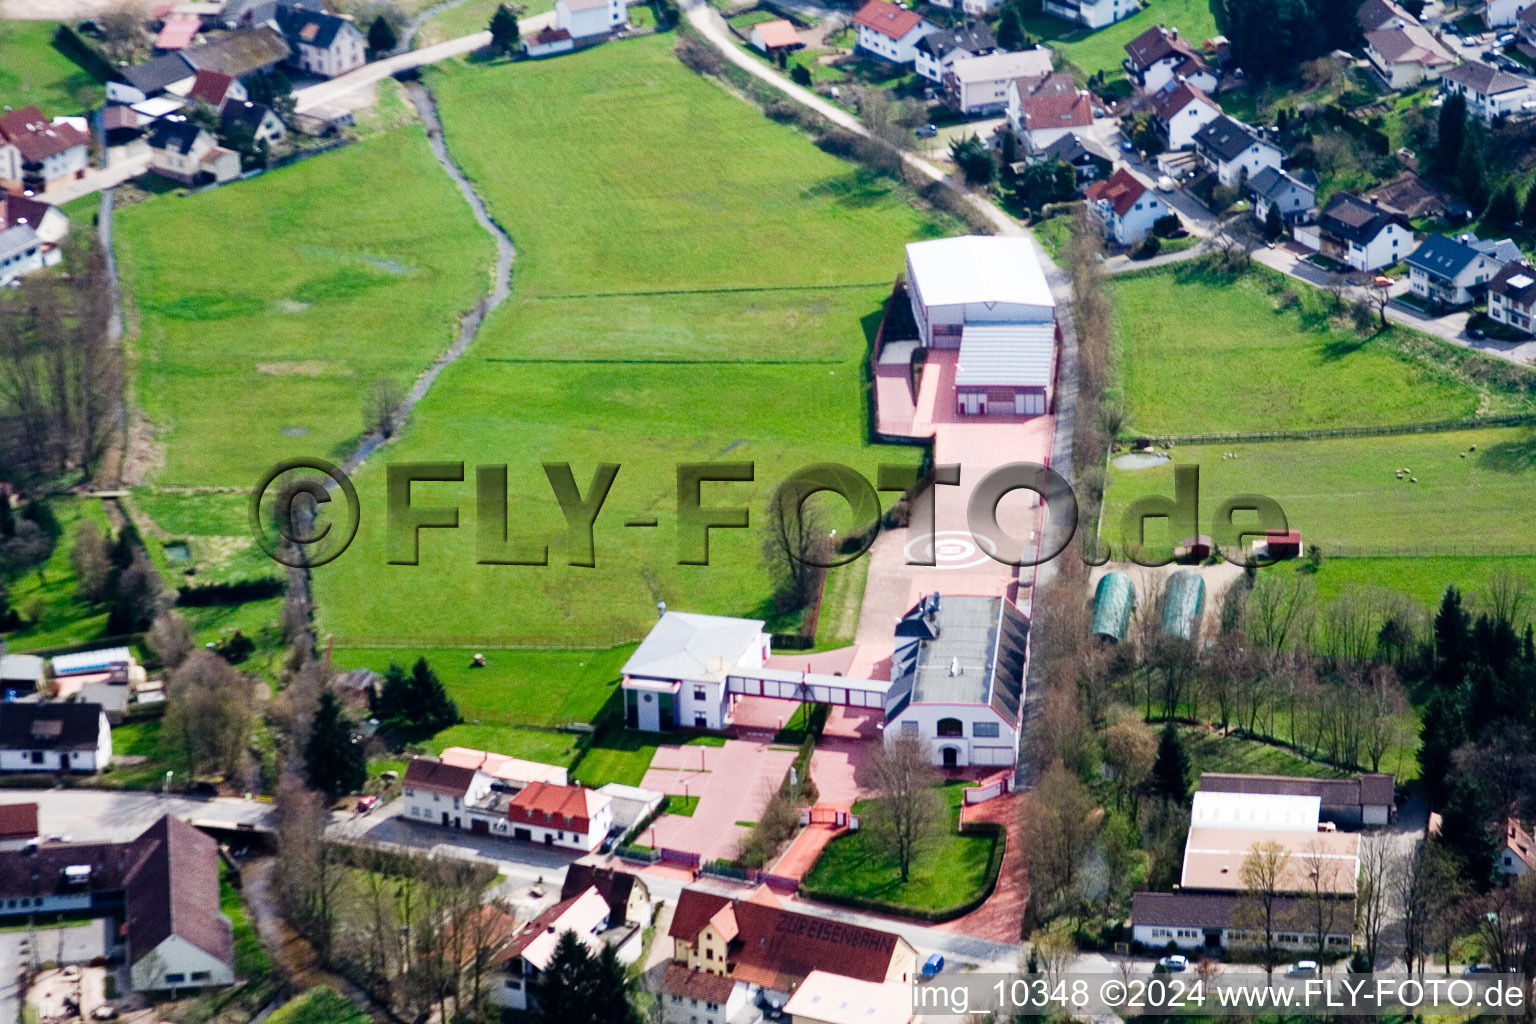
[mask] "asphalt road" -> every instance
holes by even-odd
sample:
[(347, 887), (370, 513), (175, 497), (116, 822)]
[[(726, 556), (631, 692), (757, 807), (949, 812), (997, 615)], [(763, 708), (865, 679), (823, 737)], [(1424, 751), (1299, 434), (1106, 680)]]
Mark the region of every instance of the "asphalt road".
[(40, 809), (39, 826), (42, 837), (63, 836), (74, 842), (131, 840), (166, 813), (199, 823), (206, 822), (232, 828), (242, 824), (262, 828), (269, 826), (273, 809), (269, 803), (229, 798), (199, 799), (181, 796), (163, 796), (154, 792), (77, 789), (0, 789), (0, 803), (38, 802)]

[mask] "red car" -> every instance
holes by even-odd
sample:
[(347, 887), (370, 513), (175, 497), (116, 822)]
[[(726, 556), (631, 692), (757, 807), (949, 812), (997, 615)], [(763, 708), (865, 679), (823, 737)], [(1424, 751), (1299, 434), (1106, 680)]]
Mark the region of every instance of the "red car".
[(366, 814), (372, 810), (378, 803), (378, 795), (365, 795), (358, 800), (355, 809), (356, 813), (361, 814)]

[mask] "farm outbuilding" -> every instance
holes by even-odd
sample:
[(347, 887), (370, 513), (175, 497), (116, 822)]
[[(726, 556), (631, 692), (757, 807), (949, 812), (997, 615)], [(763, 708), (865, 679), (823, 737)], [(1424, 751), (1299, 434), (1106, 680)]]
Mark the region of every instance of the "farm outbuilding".
[(1108, 572), (1100, 579), (1095, 592), (1095, 605), (1091, 628), (1094, 635), (1107, 638), (1117, 642), (1123, 640), (1136, 600), (1134, 585), (1129, 576), (1122, 572)]
[(1201, 575), (1191, 570), (1181, 570), (1172, 574), (1167, 580), (1161, 619), (1163, 633), (1189, 640), (1193, 639), (1204, 607), (1205, 585)]

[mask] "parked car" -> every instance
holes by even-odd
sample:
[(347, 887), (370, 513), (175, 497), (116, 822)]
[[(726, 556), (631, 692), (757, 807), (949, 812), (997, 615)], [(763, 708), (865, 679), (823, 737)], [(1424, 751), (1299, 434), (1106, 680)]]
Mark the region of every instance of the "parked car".
[(936, 136), (938, 131), (937, 126), (931, 123), (919, 127), (914, 131), (918, 138), (931, 138)]
[(1373, 286), (1380, 289), (1390, 288), (1393, 283), (1392, 279), (1383, 275), (1376, 275), (1373, 280)]
[(923, 978), (932, 978), (941, 972), (944, 966), (945, 959), (942, 954), (935, 953), (929, 956), (925, 961), (922, 967), (921, 971)]
[(1473, 340), (1483, 340), (1486, 336), (1484, 330), (1480, 328), (1468, 328), (1466, 333), (1469, 338)]
[(1516, 37), (1515, 33), (1510, 32), (1506, 32), (1498, 35), (1496, 39), (1496, 43), (1501, 46), (1505, 46), (1514, 41)]
[(1172, 954), (1163, 957), (1157, 961), (1157, 967), (1169, 972), (1182, 972), (1188, 969), (1189, 963), (1187, 956), (1176, 954)]
[(1177, 189), (1177, 184), (1169, 175), (1160, 175), (1156, 182), (1156, 187), (1159, 192), (1170, 193)]
[(378, 796), (370, 794), (361, 797), (357, 802), (355, 808), (357, 814), (366, 814), (375, 808), (378, 802)]
[(1314, 960), (1300, 960), (1295, 963), (1289, 968), (1287, 973), (1292, 976), (1312, 976), (1320, 973), (1320, 968), (1318, 962)]
[(115, 1019), (118, 1015), (117, 1008), (109, 1004), (104, 1004), (95, 1008), (91, 1015), (94, 1020), (102, 1021)]
[(1134, 152), (1136, 147), (1133, 141), (1128, 139), (1122, 140), (1121, 147), (1120, 147), (1123, 152), (1130, 153)]

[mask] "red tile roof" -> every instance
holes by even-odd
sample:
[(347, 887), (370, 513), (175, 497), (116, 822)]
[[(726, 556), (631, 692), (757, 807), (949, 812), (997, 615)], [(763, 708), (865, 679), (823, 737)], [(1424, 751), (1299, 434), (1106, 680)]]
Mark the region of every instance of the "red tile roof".
[[(601, 805), (598, 794), (581, 786), (564, 786), (535, 781), (522, 789), (511, 801), (508, 808), (508, 819), (514, 822), (557, 828), (583, 833), (589, 831), (591, 818)], [(606, 801), (607, 797), (602, 795), (601, 800)]]
[(1025, 130), (1030, 131), (1060, 128), (1089, 127), (1093, 122), (1092, 102), (1087, 91), (1070, 93), (1035, 93), (1021, 100), (1022, 123)]
[(221, 911), (217, 844), (212, 838), (188, 824), (167, 814), (132, 842), (136, 862), (126, 876), (127, 931), (130, 957), (134, 963), (153, 952), (166, 938), (177, 936), (225, 964), (234, 965), (232, 929)]
[(451, 796), (463, 797), (468, 791), (475, 775), (474, 770), (422, 757), (414, 757), (409, 764), (403, 786)]
[(33, 803), (0, 804), (0, 841), (15, 841), (35, 838), (38, 834), (38, 805)]
[(764, 45), (770, 48), (799, 46), (801, 42), (792, 23), (785, 19), (778, 19), (771, 21), (765, 22), (752, 26), (752, 30), (756, 32), (762, 40)]
[(1180, 70), (1192, 67), (1196, 70), (1209, 70), (1209, 65), (1199, 53), (1184, 39), (1177, 34), (1177, 29), (1171, 31), (1160, 25), (1147, 30), (1124, 46), (1134, 66), (1144, 71), (1164, 58), (1175, 54), (1182, 55), (1185, 59), (1180, 65)]
[(668, 965), (661, 987), (663, 993), (725, 1005), (736, 983), (732, 978), (692, 969), (681, 963), (674, 962)]
[(921, 23), (923, 19), (917, 12), (900, 7), (885, 0), (868, 0), (854, 17), (854, 23), (885, 35), (894, 40), (900, 40)]
[(668, 935), (672, 938), (692, 942), (699, 932), (721, 908), (731, 903), (729, 897), (686, 887), (680, 895), (675, 908)]
[(51, 125), (35, 106), (28, 106), (11, 112), (0, 118), (0, 138), (14, 146), (26, 161), (41, 161), (75, 147), (87, 145), (88, 139), (86, 135), (68, 124)]
[(1159, 120), (1166, 122), (1192, 102), (1203, 101), (1218, 110), (1219, 106), (1201, 90), (1191, 85), (1186, 81), (1179, 81), (1175, 86), (1165, 88), (1152, 97), (1154, 112)]
[(48, 203), (17, 193), (0, 193), (0, 231), (24, 222), (36, 229), (53, 207)]
[(1092, 183), (1084, 192), (1089, 201), (1107, 201), (1117, 215), (1123, 217), (1147, 190), (1145, 186), (1123, 167), (1116, 170), (1109, 179)]
[(546, 45), (570, 39), (570, 34), (568, 30), (551, 26), (547, 26), (534, 36), (532, 41), (534, 45)]
[(235, 80), (231, 75), (208, 69), (198, 70), (192, 89), (188, 93), (188, 98), (206, 103), (216, 109), (221, 106), (232, 84)]

